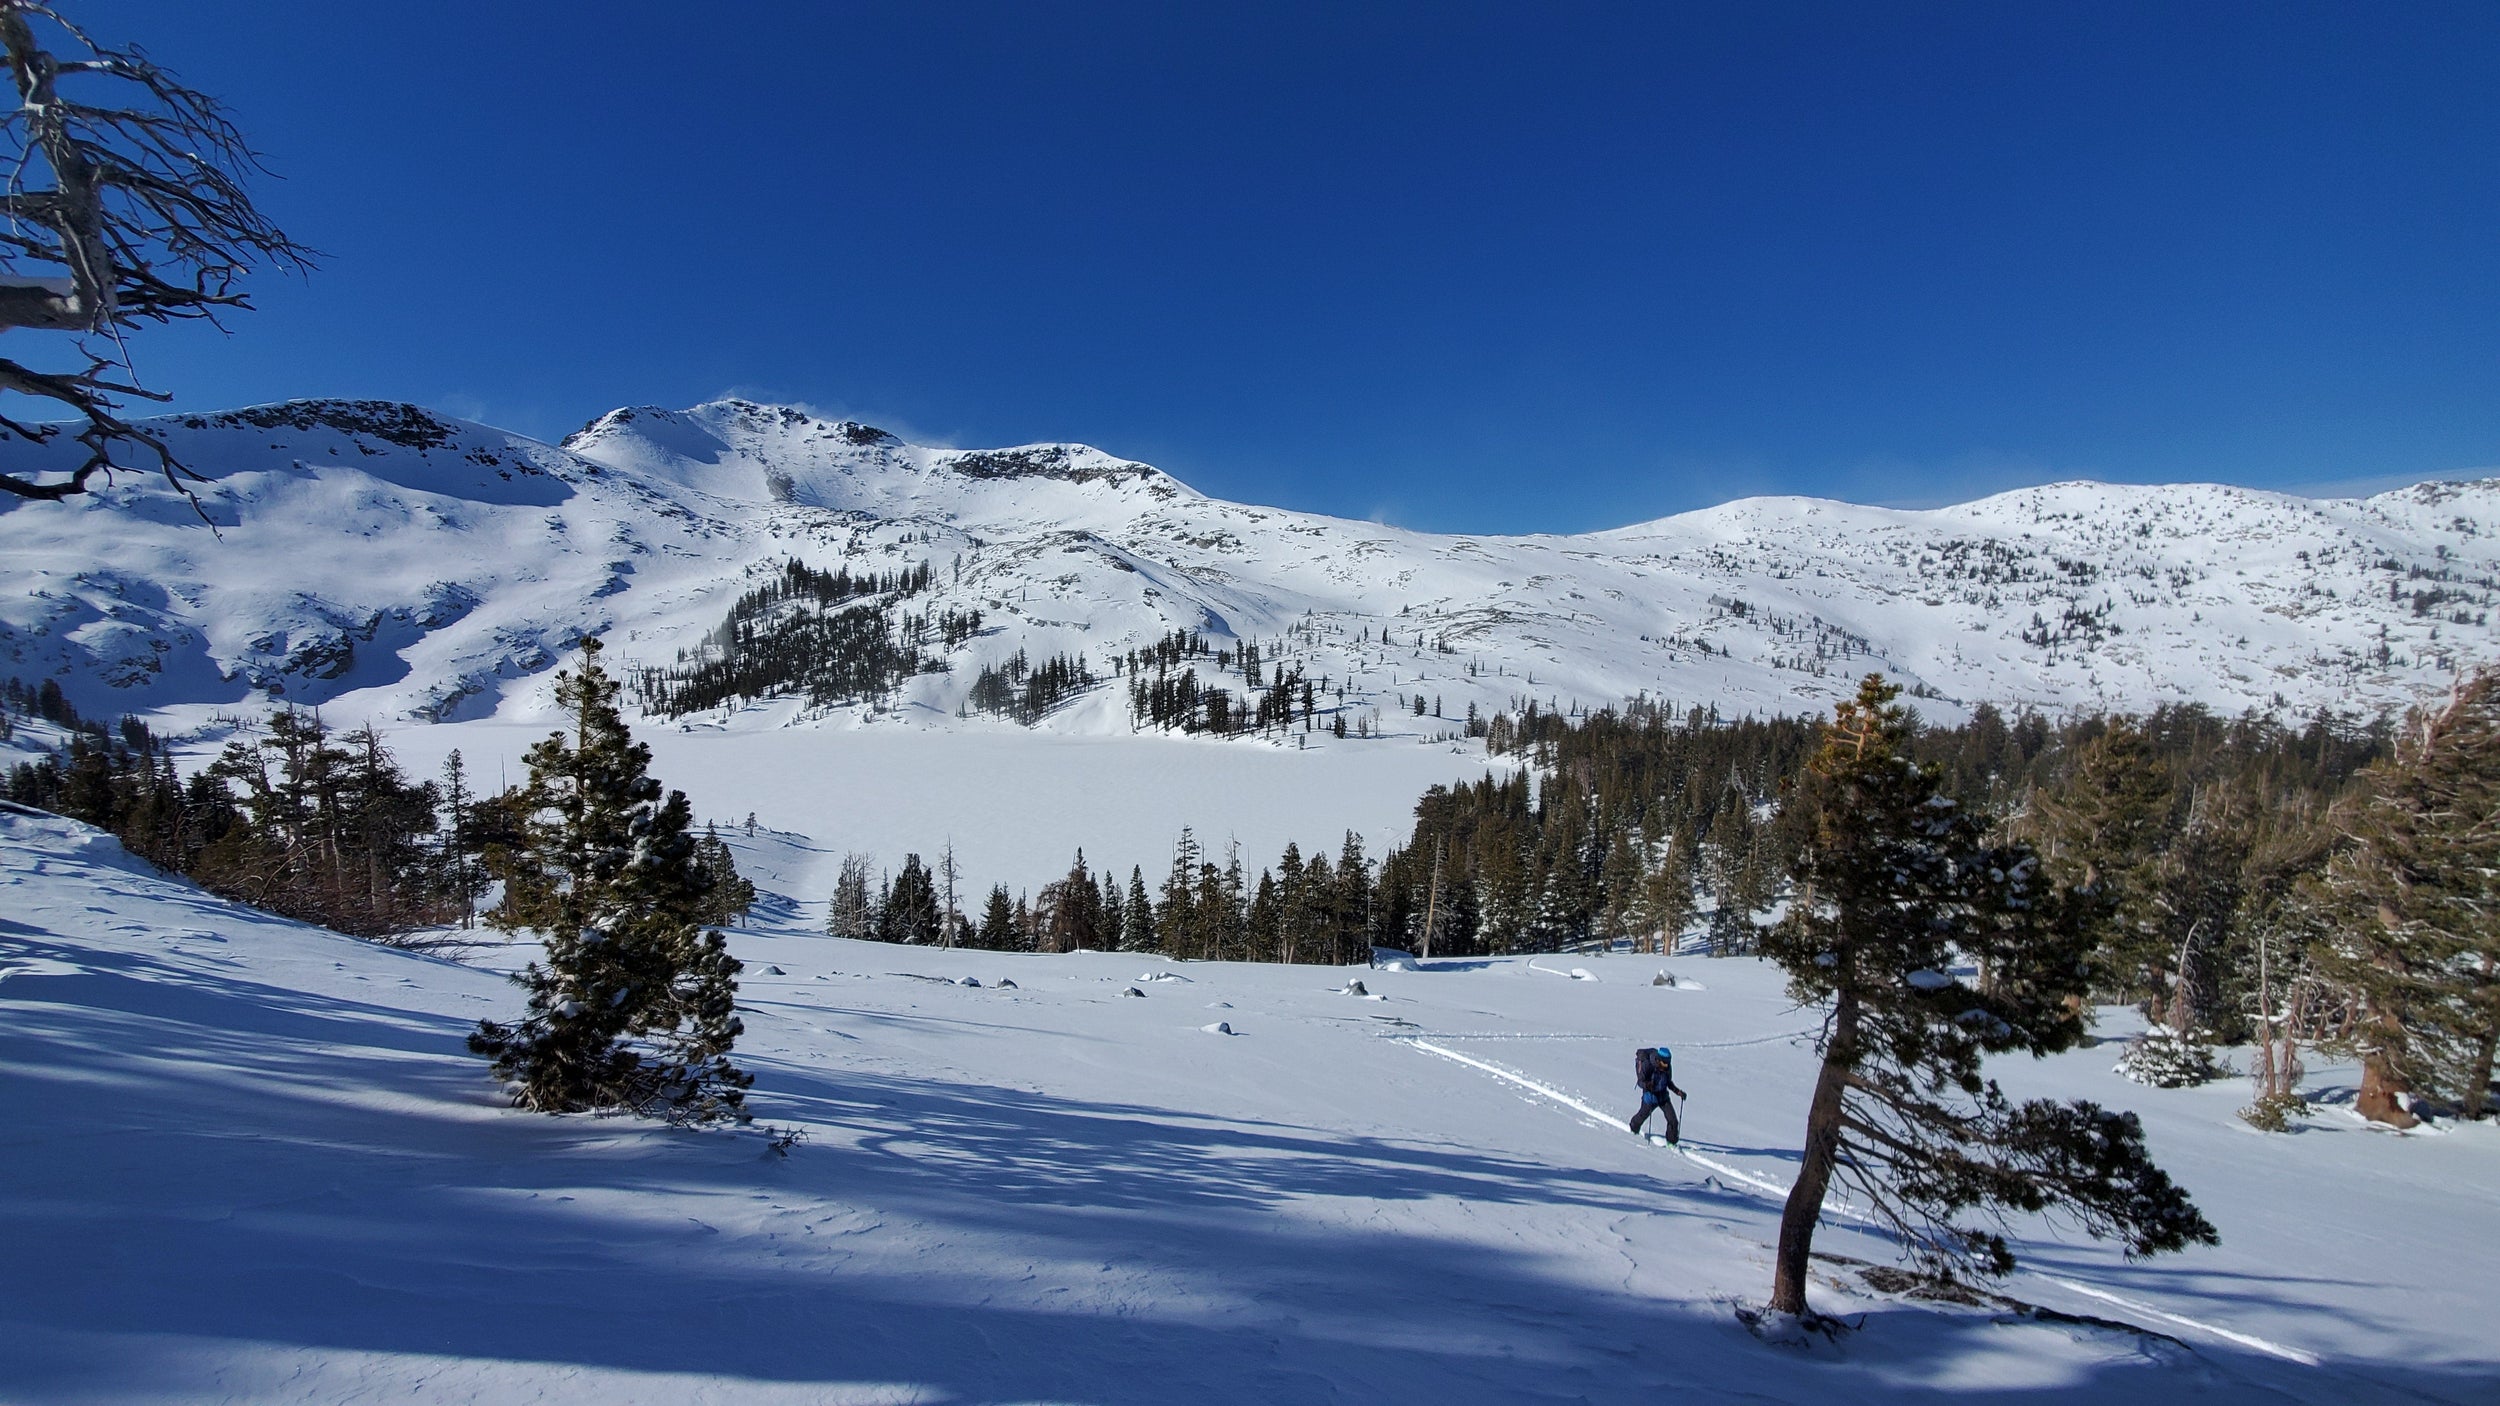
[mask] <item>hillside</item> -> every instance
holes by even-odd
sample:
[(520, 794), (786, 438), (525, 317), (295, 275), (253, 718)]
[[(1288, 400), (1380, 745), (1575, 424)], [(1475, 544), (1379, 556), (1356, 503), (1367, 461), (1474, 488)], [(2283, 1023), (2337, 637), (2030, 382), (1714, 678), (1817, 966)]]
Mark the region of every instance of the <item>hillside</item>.
[[(1640, 1401), (1678, 1392), (1766, 1401), (1931, 1399), (1936, 1390), (2098, 1403), (2194, 1391), (2212, 1401), (2481, 1401), (2495, 1376), (2482, 1288), (2500, 1277), (2490, 1126), (2419, 1136), (2366, 1130), (2335, 1105), (2297, 1136), (2261, 1140), (2231, 1117), (2240, 1087), (2153, 1092), (2117, 1080), (2105, 1048), (2002, 1070), (2015, 1091), (2088, 1094), (2141, 1110), (2152, 1146), (2221, 1228), (2222, 1246), (2143, 1265), (2016, 1227), (2027, 1264), (2004, 1292), (2064, 1317), (1900, 1299), (1831, 1260), (1818, 1292), (1861, 1330), (1803, 1353), (1755, 1343), (1732, 1310), (1759, 1298), (1812, 1060), (1774, 973), (1746, 961), (1675, 960), (1678, 986), (1654, 986), (1655, 957), (1439, 962), (1409, 973), (941, 952), (849, 944), (768, 926), (735, 933), (758, 1115), (807, 1137), (785, 1160), (760, 1138), (507, 1110), (460, 1040), (473, 1020), (519, 1001), (499, 975), (519, 954), (490, 947), (470, 966), (394, 952), (239, 909), (147, 872), (95, 831), (49, 818), (0, 812), (0, 1049), (20, 1110), (0, 1148), (0, 1206), (14, 1249), (0, 1275), (0, 1384), (24, 1399), (325, 1401), (416, 1395), (431, 1401)], [(1691, 1099), (1685, 1157), (1623, 1132), (1632, 1043), (1671, 1037)], [(1880, 1264), (1892, 1255), (1837, 1208), (1817, 1248)]]
[[(89, 713), (150, 709), (193, 722), (267, 697), (331, 705), (347, 716), (429, 721), (537, 715), (549, 666), (585, 630), (606, 634), (623, 664), (668, 665), (701, 652), (739, 595), (797, 558), (824, 572), (933, 571), (914, 611), (981, 613), (979, 633), (931, 651), (934, 665), (864, 711), (950, 726), (987, 665), (1081, 653), (1095, 670), (1176, 630), (1200, 632), (1213, 652), (1250, 640), (1326, 689), (1321, 707), (1381, 733), (1428, 737), (1523, 698), (1602, 705), (1639, 693), (1739, 712), (1816, 712), (1870, 668), (1895, 674), (1946, 716), (1973, 704), (2141, 708), (2166, 700), (2294, 714), (2398, 707), (2494, 649), (2500, 573), (2500, 481), (2420, 486), (2363, 500), (2312, 500), (2214, 485), (2054, 485), (1919, 513), (1794, 498), (1755, 499), (1586, 536), (1442, 536), (1206, 498), (1157, 470), (1074, 444), (966, 451), (911, 446), (875, 428), (737, 400), (680, 410), (620, 409), (554, 446), (394, 403), (308, 401), (150, 423), (206, 474), (206, 522), (159, 484), (134, 475), (91, 504), (0, 503), (0, 671), (57, 678)], [(1049, 730), (1119, 735), (1133, 726), (1124, 688), (1108, 682), (1051, 711)], [(738, 725), (794, 721), (782, 708)]]

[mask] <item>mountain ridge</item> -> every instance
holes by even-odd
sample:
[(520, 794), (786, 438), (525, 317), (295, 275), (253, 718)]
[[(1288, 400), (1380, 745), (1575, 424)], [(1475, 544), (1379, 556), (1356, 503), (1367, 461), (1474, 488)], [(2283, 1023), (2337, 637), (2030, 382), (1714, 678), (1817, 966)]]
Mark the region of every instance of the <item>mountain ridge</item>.
[[(548, 668), (583, 633), (606, 635), (621, 663), (663, 665), (701, 648), (739, 591), (794, 557), (822, 570), (931, 566), (928, 608), (982, 612), (984, 628), (874, 707), (812, 711), (813, 720), (901, 717), (952, 726), (981, 668), (1065, 652), (1104, 665), (1177, 629), (1254, 642), (1329, 686), (1324, 706), (1384, 734), (1439, 736), (1466, 712), (1536, 700), (1599, 707), (1637, 694), (1736, 712), (1817, 712), (1873, 668), (1895, 675), (1946, 716), (1976, 705), (2142, 708), (2169, 701), (2284, 714), (2395, 709), (2496, 650), (2490, 610), (2500, 598), (2500, 480), (2429, 482), (2362, 499), (2319, 499), (2225, 485), (2042, 484), (1938, 509), (1877, 508), (1807, 497), (1752, 498), (1584, 535), (1434, 534), (1206, 497), (1159, 469), (1077, 443), (962, 449), (912, 445), (881, 428), (733, 398), (679, 410), (623, 406), (553, 445), (397, 401), (306, 400), (148, 421), (198, 471), (207, 522), (159, 482), (128, 474), (88, 505), (6, 504), (0, 670), (58, 678), (83, 708), (206, 712), (284, 698), (416, 721), (543, 711)], [(1098, 686), (1042, 725), (1113, 734), (1131, 727), (1126, 696)], [(731, 709), (734, 726), (793, 722), (790, 708)]]

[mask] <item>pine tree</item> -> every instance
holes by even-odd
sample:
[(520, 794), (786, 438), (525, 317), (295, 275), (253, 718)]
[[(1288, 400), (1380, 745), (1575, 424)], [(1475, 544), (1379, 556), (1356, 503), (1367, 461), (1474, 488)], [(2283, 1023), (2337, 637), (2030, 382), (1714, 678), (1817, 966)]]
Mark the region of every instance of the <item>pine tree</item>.
[(1647, 847), (1639, 822), (1612, 827), (1605, 844), (1600, 886), (1603, 905), (1598, 918), (1597, 935), (1612, 940), (1630, 936), (1639, 928), (1643, 893), (1643, 856)]
[(699, 921), (706, 926), (730, 925), (743, 920), (755, 902), (756, 892), (753, 884), (738, 874), (731, 850), (717, 835), (716, 827), (707, 823), (704, 836), (696, 842), (694, 858), (696, 864), (706, 875), (710, 885)]
[(2233, 787), (2215, 785), (2199, 793), (2151, 874), (2161, 937), (2170, 949), (2166, 963), (2169, 986), (2168, 999), (2156, 1014), (2182, 1043), (2201, 1046), (2222, 1006), (2224, 970), (2243, 944), (2240, 923), (2247, 896), (2245, 879), (2254, 834)]
[(2314, 887), (2328, 928), (2311, 953), (2322, 976), (2349, 995), (2361, 1013), (2350, 1033), (2330, 1046), (2360, 1056), (2364, 1077), (2355, 1107), (2363, 1116), (2399, 1127), (2419, 1121), (2400, 1094), (2452, 1099), (2477, 1116), (2488, 1106), (2495, 1044), (2500, 1042), (2500, 1003), (2493, 995), (2493, 968), (2500, 963), (2500, 668), (2487, 668), (2461, 684), (2443, 705), (2416, 711), (2394, 755), (2363, 774), (2363, 800), (2340, 818), (2345, 842)]
[(895, 943), (929, 945), (939, 941), (941, 916), (933, 877), (916, 852), (906, 854), (902, 867), (895, 876), (878, 915), (877, 934), (879, 940)]
[(1288, 841), (1277, 869), (1277, 896), (1278, 961), (1290, 964), (1304, 958), (1312, 943), (1313, 905), (1306, 867), (1297, 843)]
[(1057, 909), (1059, 950), (1091, 950), (1103, 947), (1100, 892), (1079, 848), (1070, 869), (1063, 879), (1063, 891)]
[(1339, 965), (1368, 960), (1371, 941), (1373, 875), (1360, 834), (1348, 829), (1345, 833), (1334, 871), (1334, 893), (1329, 903), (1333, 951), (1330, 959)]
[(1222, 960), (1246, 960), (1248, 956), (1247, 929), (1248, 887), (1237, 841), (1228, 842), (1226, 867), (1222, 870), (1216, 895), (1219, 917), (1214, 936), (1213, 955)]
[(376, 729), (369, 723), (342, 738), (347, 757), (335, 798), (340, 817), (334, 861), (339, 866), (340, 906), (348, 928), (376, 935), (400, 933), (424, 923), (431, 915), (424, 901), (430, 854), (423, 840), (436, 829), (437, 791), (429, 784), (413, 784), (399, 769)]
[(2053, 875), (2069, 881), (2100, 908), (2102, 937), (2095, 955), (2100, 978), (2116, 993), (2140, 1000), (2150, 1018), (2161, 1018), (2180, 943), (2162, 919), (2160, 866), (2177, 832), (2172, 820), (2172, 774), (2142, 729), (2118, 720), (2079, 751), (2068, 783), (2043, 790), (2038, 804), (2044, 845)]
[(448, 903), (457, 906), (462, 929), (474, 928), (476, 902), (492, 883), (477, 859), (481, 844), (474, 792), (470, 790), (461, 751), (453, 749), (445, 761), (439, 793), (441, 810), (436, 857), (436, 887)]
[(528, 752), (529, 780), (505, 802), (519, 831), (495, 859), (505, 896), (486, 918), (498, 928), (536, 930), (546, 953), (515, 979), (529, 991), (527, 1013), (514, 1024), (483, 1020), (469, 1042), (473, 1051), (489, 1057), (519, 1106), (552, 1113), (620, 1108), (695, 1123), (744, 1118), (744, 1090), (752, 1080), (727, 1059), (742, 1026), (733, 1012), (739, 963), (728, 954), (722, 934), (701, 927), (712, 880), (696, 861), (687, 799), (648, 775), (649, 749), (633, 741), (617, 705), (618, 686), (600, 666), (598, 640), (586, 639), (581, 667), (557, 675), (556, 700), (572, 721), (570, 733), (554, 733)]
[(1124, 923), (1121, 946), (1124, 951), (1147, 952), (1157, 948), (1154, 907), (1143, 881), (1141, 867), (1133, 865), (1124, 906)]
[(1226, 945), (1237, 915), (1232, 909), (1223, 871), (1210, 861), (1202, 861), (1198, 867), (1190, 912), (1195, 928), (1191, 943), (1191, 957), (1201, 960), (1222, 960), (1226, 955)]
[(1686, 848), (1663, 836), (1641, 881), (1640, 901), (1636, 913), (1639, 929), (1653, 935), (1656, 951), (1663, 956), (1673, 951), (1678, 938), (1689, 923), (1696, 907), (1693, 891), (1693, 876)]
[(1262, 869), (1245, 912), (1243, 942), (1245, 960), (1278, 961), (1283, 945), (1279, 922), (1280, 901), (1272, 871)]
[[(1908, 756), (1912, 723), (1895, 686), (1869, 675), (1856, 698), (1840, 705), (1791, 803), (1804, 808), (1805, 837), (1790, 866), (1798, 894), (1785, 921), (1764, 936), (1763, 949), (1787, 971), (1793, 1000), (1827, 1008), (1801, 1166), (1782, 1219), (1770, 1309), (1803, 1315), (1812, 1237), (1827, 1190), (1836, 1179), (1854, 1191), (1929, 1272), (2007, 1272), (2014, 1263), (2001, 1235), (1955, 1223), (1967, 1210), (2053, 1212), (2143, 1255), (2216, 1239), (2213, 1229), (2146, 1153), (2138, 1120), (2084, 1101), (2013, 1103), (1979, 1073), (1985, 1055), (2022, 1050), (2038, 1057), (2074, 1046), (2084, 1035), (2079, 1007), (2091, 931), (2066, 893), (2050, 888), (2028, 846), (1987, 844), (1983, 822), (1942, 793), (1939, 771)], [(1991, 975), (1984, 990), (1953, 975), (1957, 963), (1981, 961)]]
[(850, 852), (842, 859), (828, 910), (827, 933), (835, 937), (866, 940), (876, 937), (875, 897), (871, 890), (872, 860), (866, 853)]
[(1172, 868), (1165, 881), (1154, 917), (1154, 926), (1162, 952), (1182, 958), (1203, 957), (1202, 928), (1197, 909), (1196, 871), (1200, 863), (1201, 850), (1191, 828), (1185, 826), (1177, 842)]
[(1108, 950), (1124, 950), (1126, 928), (1126, 907), (1122, 888), (1113, 871), (1106, 866), (1098, 878), (1098, 900), (1101, 930), (1100, 945)]
[[(435, 828), (438, 794), (431, 783), (415, 784), (402, 775), (374, 728), (336, 737), (310, 710), (287, 709), (273, 715), (259, 743), (232, 742), (205, 772), (200, 802), (233, 818), (192, 857), (202, 884), (260, 907), (360, 936), (398, 942), (413, 928), (439, 917), (431, 879), (435, 856), (424, 840)], [(98, 823), (129, 823), (131, 803), (106, 751), (73, 738), (69, 770), (61, 777), (61, 806), (72, 813), (92, 811)]]
[(988, 895), (978, 929), (977, 944), (986, 950), (1011, 951), (1016, 949), (1016, 918), (1013, 902), (1007, 888), (1003, 884), (995, 885)]

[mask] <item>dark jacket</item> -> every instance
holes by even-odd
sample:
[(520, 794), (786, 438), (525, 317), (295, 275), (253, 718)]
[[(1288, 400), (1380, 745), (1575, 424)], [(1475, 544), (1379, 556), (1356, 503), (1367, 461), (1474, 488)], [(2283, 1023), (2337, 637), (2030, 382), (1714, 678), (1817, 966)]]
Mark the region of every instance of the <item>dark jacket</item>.
[(1636, 1054), (1636, 1084), (1646, 1094), (1661, 1101), (1670, 1094), (1683, 1097), (1684, 1092), (1673, 1083), (1671, 1059), (1662, 1059), (1653, 1047), (1641, 1047)]

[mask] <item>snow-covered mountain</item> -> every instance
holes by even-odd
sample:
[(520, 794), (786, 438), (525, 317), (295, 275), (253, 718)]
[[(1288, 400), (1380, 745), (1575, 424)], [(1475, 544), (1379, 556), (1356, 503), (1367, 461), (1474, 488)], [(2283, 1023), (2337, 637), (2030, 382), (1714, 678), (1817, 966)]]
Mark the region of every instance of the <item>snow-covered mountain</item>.
[[(934, 568), (928, 609), (980, 609), (986, 628), (900, 692), (898, 714), (946, 724), (985, 662), (1083, 652), (1096, 665), (1176, 629), (1263, 643), (1392, 733), (1450, 726), (1412, 715), (1416, 697), (1445, 719), (1531, 697), (1596, 705), (1638, 694), (1735, 711), (1816, 712), (1870, 669), (1897, 675), (1945, 717), (1972, 703), (2140, 708), (2171, 699), (2287, 713), (2398, 707), (2496, 651), (2500, 566), (2500, 481), (2429, 483), (2363, 500), (2315, 500), (2217, 485), (2053, 484), (1930, 512), (1764, 497), (1584, 536), (1439, 535), (1207, 498), (1156, 469), (1077, 444), (966, 451), (909, 445), (874, 427), (731, 399), (684, 410), (618, 409), (555, 446), (393, 402), (306, 401), (151, 423), (206, 476), (203, 516), (156, 481), (133, 475), (85, 504), (0, 503), (0, 672), (55, 677), (83, 709), (205, 711), (282, 695), (375, 717), (438, 720), (536, 712), (557, 655), (584, 632), (602, 633), (623, 663), (668, 663), (699, 644), (741, 591), (794, 556), (819, 569)], [(1058, 711), (1044, 727), (1101, 734), (1130, 728), (1126, 693), (1115, 684)]]

